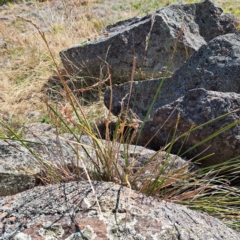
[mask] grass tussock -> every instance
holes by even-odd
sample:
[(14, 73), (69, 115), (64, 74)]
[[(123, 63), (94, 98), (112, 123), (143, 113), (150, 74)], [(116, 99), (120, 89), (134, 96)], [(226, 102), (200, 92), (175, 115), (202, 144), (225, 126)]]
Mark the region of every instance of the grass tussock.
[[(61, 1), (60, 11), (54, 6), (55, 2), (51, 1), (45, 3), (35, 2), (39, 14), (22, 15), (13, 8), (17, 6), (11, 6), (12, 10), (17, 12), (20, 17), (13, 16), (6, 10), (12, 20), (6, 23), (0, 22), (3, 44), (0, 48), (2, 59), (0, 75), (1, 79), (0, 86), (1, 91), (0, 96), (0, 138), (5, 139), (12, 138), (22, 143), (38, 161), (44, 172), (39, 177), (44, 184), (50, 184), (58, 182), (66, 182), (81, 179), (82, 175), (75, 166), (71, 169), (64, 161), (56, 163), (47, 160), (32, 149), (19, 133), (22, 125), (29, 122), (40, 121), (51, 122), (57, 129), (56, 139), (64, 139), (72, 149), (85, 174), (83, 178), (89, 180), (111, 181), (159, 198), (178, 203), (184, 204), (194, 209), (206, 212), (225, 221), (228, 225), (236, 229), (240, 229), (240, 221), (239, 217), (240, 207), (240, 188), (232, 184), (240, 174), (239, 158), (232, 159), (216, 166), (188, 171), (186, 166), (177, 169), (169, 167), (171, 146), (174, 144), (175, 138), (163, 149), (166, 150), (165, 158), (160, 162), (156, 160), (161, 151), (149, 157), (148, 161), (139, 167), (134, 166), (139, 157), (139, 153), (131, 157), (130, 147), (133, 140), (138, 138), (136, 131), (139, 127), (139, 122), (129, 122), (126, 111), (118, 116), (114, 127), (110, 129), (112, 116), (99, 101), (95, 104), (83, 104), (70, 89), (62, 75), (60, 59), (58, 55), (60, 50), (75, 45), (83, 43), (87, 40), (97, 39), (101, 28), (118, 20), (129, 18), (139, 14), (143, 15), (153, 10), (173, 3), (173, 1), (151, 1), (151, 5), (144, 1), (127, 1), (127, 3), (104, 4), (96, 0), (87, 1)], [(52, 102), (47, 99), (43, 86), (54, 72), (57, 76), (63, 87), (61, 103)], [(97, 84), (81, 90), (83, 92), (88, 92), (97, 88), (101, 98), (101, 84), (107, 82), (112, 86), (110, 71), (108, 76)], [(104, 128), (105, 141), (101, 140), (102, 133), (94, 120), (100, 117), (105, 117)], [(87, 135), (90, 139), (90, 144), (86, 144), (81, 141), (81, 135)], [(71, 133), (72, 140), (63, 137), (61, 133)], [(190, 129), (183, 137), (187, 137), (194, 129)], [(133, 72), (131, 81), (133, 81), (135, 71), (133, 66)], [(79, 153), (79, 149), (85, 153), (84, 157)], [(123, 155), (123, 163), (118, 160)], [(34, 115), (34, 110), (41, 113)], [(61, 160), (61, 151), (58, 156)], [(89, 162), (92, 167), (89, 171)]]

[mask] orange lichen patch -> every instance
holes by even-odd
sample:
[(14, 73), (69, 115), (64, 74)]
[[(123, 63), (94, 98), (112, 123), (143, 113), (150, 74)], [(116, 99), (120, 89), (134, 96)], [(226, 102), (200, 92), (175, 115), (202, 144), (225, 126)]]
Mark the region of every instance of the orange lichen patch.
[(2, 232), (3, 225), (4, 224), (0, 222), (0, 232)]
[[(33, 229), (35, 230), (29, 229), (28, 228), (26, 232), (25, 230), (21, 232), (29, 236), (30, 237), (32, 238), (30, 239), (39, 240), (45, 240), (45, 237), (39, 235), (37, 230), (37, 232), (36, 233), (36, 228)], [(28, 233), (29, 231), (29, 235)]]
[[(89, 219), (86, 215), (88, 214), (87, 211), (84, 215), (81, 211), (75, 215), (74, 220), (69, 216), (59, 217), (61, 216), (44, 216), (44, 222), (40, 221), (34, 224), (31, 224), (30, 228), (23, 229), (21, 232), (29, 236), (33, 239), (40, 240), (45, 239), (44, 235), (40, 237), (39, 232), (45, 233), (47, 229), (49, 235), (51, 232), (53, 237), (57, 237), (57, 239), (65, 239), (70, 236), (80, 231), (84, 234), (95, 236), (94, 240), (108, 239), (108, 235), (107, 231), (106, 226), (102, 220), (100, 220), (98, 216)], [(55, 235), (59, 232), (55, 231), (54, 233), (54, 226), (58, 225), (65, 232), (60, 236)], [(48, 227), (43, 225), (47, 222), (54, 223)]]
[[(57, 216), (45, 216), (43, 221), (36, 222), (35, 224), (31, 224), (30, 228), (23, 229), (21, 232), (31, 237), (32, 239), (41, 240), (45, 239), (46, 235), (45, 234), (49, 235), (49, 234), (53, 237), (59, 239), (64, 239), (69, 236), (76, 231), (74, 225), (72, 225), (71, 220), (69, 217), (62, 217), (55, 215)], [(52, 225), (46, 226), (44, 225), (48, 222), (53, 224)], [(63, 234), (59, 234), (59, 230), (63, 229)]]
[(8, 222), (14, 222), (16, 219), (16, 217), (14, 216), (7, 218), (3, 220), (3, 223)]
[(12, 204), (15, 196), (5, 196), (4, 199), (4, 205), (3, 203), (2, 207), (10, 207)]
[(39, 222), (33, 225), (31, 225), (31, 228), (23, 229), (25, 230), (21, 231), (23, 233), (29, 236), (33, 239), (38, 240), (43, 240), (44, 238), (44, 237), (39, 235), (39, 231), (42, 227), (42, 222)]
[(98, 217), (90, 219), (89, 217), (87, 220), (81, 217), (81, 214), (76, 214), (76, 222), (75, 224), (80, 228), (78, 229), (84, 230), (87, 226), (91, 226), (92, 229), (97, 236), (95, 239), (96, 240), (104, 239), (108, 239), (107, 235), (108, 235), (107, 231), (106, 226), (104, 223), (104, 221), (99, 219)]
[(5, 218), (3, 217), (7, 216), (8, 213), (6, 212), (4, 212), (0, 214), (0, 219)]
[(6, 207), (10, 207), (12, 205), (13, 201), (9, 201), (11, 202), (8, 202), (2, 206)]

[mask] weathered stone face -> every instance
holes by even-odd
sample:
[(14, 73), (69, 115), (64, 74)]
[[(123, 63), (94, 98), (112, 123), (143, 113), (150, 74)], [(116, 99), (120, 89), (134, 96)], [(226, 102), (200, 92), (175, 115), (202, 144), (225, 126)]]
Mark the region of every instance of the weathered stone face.
[(201, 47), (198, 51), (194, 53), (192, 57), (188, 59), (184, 65), (178, 70), (174, 73), (173, 78), (176, 83), (176, 88), (187, 89), (200, 88), (204, 88), (208, 90), (227, 92), (233, 92), (240, 93), (240, 31), (233, 34), (228, 34), (221, 36), (215, 38), (207, 44)]
[[(207, 44), (203, 46), (196, 52), (184, 63), (182, 67), (175, 72), (172, 77), (164, 79), (159, 79), (134, 82), (129, 107), (142, 121), (147, 113), (156, 93), (161, 81), (164, 81), (160, 91), (157, 96), (150, 115), (150, 118), (156, 109), (170, 103), (180, 97), (185, 95), (188, 90), (198, 88), (204, 88), (208, 90), (227, 92), (233, 92), (240, 93), (240, 30), (234, 34), (227, 34), (216, 38), (212, 40)], [(122, 101), (125, 104), (122, 110), (125, 110), (128, 104), (128, 97), (127, 95), (130, 91), (130, 83), (120, 85), (116, 85), (112, 87), (113, 98), (111, 111), (116, 115), (120, 113)], [(105, 92), (105, 96), (104, 100), (106, 107), (110, 107), (110, 89), (108, 88)], [(127, 96), (124, 102), (123, 100), (125, 96)]]
[[(64, 138), (57, 140), (55, 136), (39, 136), (36, 138), (29, 138), (27, 143), (31, 150), (41, 158), (41, 160), (69, 171), (72, 175), (72, 179), (76, 179), (86, 180), (87, 178), (83, 165), (83, 161), (88, 173), (93, 180), (97, 171), (92, 162), (98, 163), (100, 169), (105, 167), (99, 164), (99, 157), (94, 150), (94, 146), (90, 137), (86, 136), (81, 136), (80, 141), (83, 145), (88, 146), (88, 156), (79, 144), (73, 144), (69, 145), (69, 139), (72, 143), (77, 141), (72, 135), (67, 134)], [(35, 186), (37, 180), (37, 176), (44, 167), (42, 166), (40, 161), (35, 158), (29, 151), (18, 142), (14, 141), (10, 141), (7, 143), (0, 139), (0, 154), (1, 158), (0, 167), (0, 196), (12, 195), (26, 190)], [(148, 170), (142, 172), (141, 176), (137, 178), (138, 185), (145, 181), (146, 178), (154, 175), (155, 166), (159, 167), (165, 165), (164, 170), (165, 173), (169, 172), (170, 170), (184, 168), (187, 172), (191, 165), (180, 157), (161, 151), (158, 153), (140, 146), (127, 145), (128, 160), (131, 167), (128, 172), (134, 173), (138, 171), (151, 157), (155, 156), (151, 163), (151, 167), (149, 166)], [(126, 146), (116, 142), (113, 146), (113, 154), (115, 157), (114, 161), (118, 164), (118, 171), (124, 176), (126, 152)], [(102, 140), (98, 140), (101, 147), (102, 145), (102, 150), (110, 144), (113, 143)], [(78, 150), (78, 157), (74, 152), (71, 147)], [(102, 171), (98, 171), (99, 179)], [(38, 125), (40, 129), (42, 127)]]
[[(156, 150), (171, 140), (171, 130), (176, 126), (176, 114), (164, 124), (180, 100), (183, 96), (185, 106), (179, 110), (183, 119), (179, 126), (180, 127), (179, 134), (183, 133), (189, 130), (192, 123), (196, 125), (202, 124), (229, 111), (232, 111), (240, 107), (239, 95), (230, 92), (240, 93), (240, 31), (233, 34), (228, 34), (221, 36), (215, 38), (195, 52), (170, 78), (141, 81), (133, 83), (130, 101), (128, 101), (131, 83), (128, 83), (112, 87), (113, 98), (111, 111), (117, 116), (123, 110), (130, 109), (140, 120), (144, 120), (150, 107), (158, 88), (162, 84), (160, 91), (157, 95), (148, 120), (141, 135), (142, 142), (140, 141), (136, 144), (145, 145), (156, 132), (161, 129), (154, 139), (148, 146)], [(240, 155), (239, 148), (239, 128), (235, 127), (209, 142), (193, 150), (186, 155), (189, 159), (201, 153), (210, 143), (211, 147), (205, 154), (215, 153), (215, 155), (205, 160), (201, 166), (207, 166), (223, 162)], [(230, 123), (238, 120), (239, 115), (232, 115), (213, 125), (197, 134), (191, 136), (188, 143), (184, 147), (182, 152), (193, 146), (213, 133), (213, 129), (216, 131)], [(110, 88), (105, 91), (105, 105), (110, 107)], [(180, 142), (172, 149), (173, 153), (178, 153), (181, 143)], [(199, 108), (203, 109), (208, 108), (210, 113), (204, 116), (205, 112), (198, 112)], [(214, 92), (204, 93), (204, 90), (193, 90), (199, 88), (216, 91)], [(196, 95), (196, 100), (188, 100), (191, 92), (191, 96)], [(190, 102), (194, 102), (193, 110), (189, 109)], [(194, 120), (184, 119), (185, 113)], [(214, 107), (213, 101), (217, 101), (217, 105)], [(204, 96), (209, 94), (209, 101)], [(200, 96), (204, 99), (203, 101)]]
[[(93, 193), (90, 183), (82, 181), (35, 188), (30, 190), (10, 197), (6, 197), (0, 200), (0, 224), (1, 240), (10, 239), (34, 239), (38, 240), (57, 239), (122, 239), (179, 239), (183, 240), (198, 239), (202, 240), (211, 239), (223, 239), (239, 240), (240, 234), (227, 227), (218, 220), (205, 214), (193, 211), (184, 206), (166, 202), (162, 200), (158, 200), (141, 194), (122, 186), (107, 182), (91, 182), (96, 193)], [(96, 200), (97, 198), (101, 211), (100, 213)]]
[[(147, 146), (156, 150), (172, 140), (177, 123), (176, 138), (189, 131), (193, 127), (199, 126), (205, 123), (223, 115), (228, 113), (232, 113), (220, 119), (212, 122), (191, 133), (187, 138), (184, 137), (175, 143), (172, 149), (172, 153), (179, 154), (183, 153), (210, 136), (216, 133), (225, 127), (235, 122), (239, 122), (237, 125), (227, 130), (215, 137), (186, 153), (183, 155), (189, 159), (198, 156), (195, 160), (213, 153), (213, 155), (200, 162), (199, 163), (201, 167), (217, 164), (224, 162), (240, 155), (240, 100), (240, 94), (209, 91), (202, 89), (194, 89), (187, 92), (184, 97), (182, 97), (171, 103), (161, 107), (154, 112), (153, 118), (147, 121), (142, 131), (138, 144), (145, 145), (154, 136), (153, 140)], [(181, 117), (178, 123), (178, 115)]]
[(98, 41), (80, 46), (73, 47), (60, 52), (61, 59), (66, 70), (70, 73), (85, 77), (93, 77), (98, 78), (107, 74), (107, 63), (114, 83), (119, 83), (131, 80), (133, 62), (135, 56), (137, 61), (136, 69), (135, 80), (162, 77), (171, 61), (170, 72), (173, 72), (181, 66), (185, 60), (189, 58), (192, 54), (208, 41), (219, 35), (235, 32), (235, 18), (228, 14), (223, 14), (221, 9), (217, 8), (209, 1), (201, 3), (181, 5), (173, 5), (159, 10), (150, 15), (140, 18), (135, 18), (120, 22), (112, 26), (105, 28), (109, 36)]
[(22, 146), (18, 142), (10, 141), (6, 141), (0, 140), (0, 154), (1, 158), (0, 165), (0, 196), (3, 196), (17, 193), (33, 187), (35, 183), (35, 179), (34, 174), (39, 173), (40, 169), (35, 163), (34, 165), (34, 160), (28, 150)]

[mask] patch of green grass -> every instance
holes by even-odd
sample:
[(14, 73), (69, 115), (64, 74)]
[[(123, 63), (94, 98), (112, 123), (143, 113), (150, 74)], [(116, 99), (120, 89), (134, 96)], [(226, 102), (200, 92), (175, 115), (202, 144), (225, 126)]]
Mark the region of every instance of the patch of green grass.
[(233, 14), (239, 16), (240, 16), (240, 6), (239, 6), (235, 8), (230, 8), (229, 11)]
[(1, 6), (8, 3), (15, 3), (18, 1), (14, 0), (0, 0), (0, 6)]
[[(180, 2), (177, 0), (169, 0), (159, 1), (153, 0), (149, 1), (143, 0), (139, 0), (131, 2), (130, 2), (133, 12), (134, 10), (137, 14), (138, 15), (143, 15), (148, 14), (158, 9), (174, 4), (178, 4)], [(214, 4), (217, 6), (223, 8), (224, 12), (229, 13), (231, 13), (235, 15), (240, 16), (239, 7), (240, 9), (240, 3), (234, 0), (231, 0), (227, 1), (218, 1)], [(201, 0), (185, 0), (181, 2), (185, 4), (199, 3), (203, 1)]]
[(52, 122), (49, 115), (45, 115), (39, 119), (39, 122), (50, 124), (52, 123)]
[(105, 26), (105, 25), (101, 19), (93, 18), (91, 18), (90, 21), (93, 25), (96, 30), (99, 31)]
[(58, 34), (62, 32), (64, 30), (64, 26), (61, 24), (57, 23), (53, 23), (51, 26), (51, 30), (55, 33), (59, 33)]

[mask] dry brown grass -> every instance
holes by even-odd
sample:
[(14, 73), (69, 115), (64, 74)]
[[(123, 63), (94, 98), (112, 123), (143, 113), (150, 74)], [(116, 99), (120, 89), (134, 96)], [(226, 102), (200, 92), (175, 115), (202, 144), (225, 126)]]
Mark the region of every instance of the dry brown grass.
[[(135, 16), (138, 14), (144, 14), (148, 11), (176, 2), (167, 0), (163, 1), (137, 1), (129, 0), (124, 3), (121, 0), (113, 2), (108, 0), (103, 1), (97, 0), (90, 0), (82, 1), (74, 0), (70, 1), (62, 0), (52, 0), (42, 3), (36, 2), (34, 6), (18, 5), (10, 5), (9, 9), (1, 10), (0, 15), (2, 19), (0, 22), (0, 54), (1, 58), (0, 67), (0, 118), (5, 120), (16, 130), (24, 123), (29, 122), (40, 121), (43, 116), (47, 114), (47, 110), (44, 103), (45, 95), (43, 88), (49, 77), (54, 74), (55, 70), (53, 63), (48, 50), (36, 30), (28, 23), (17, 17), (19, 15), (30, 19), (38, 25), (40, 29), (44, 32), (51, 50), (58, 64), (61, 65), (59, 55), (59, 51), (65, 48), (81, 43), (87, 39), (94, 40), (99, 37), (100, 29), (107, 25), (117, 21)], [(89, 113), (94, 115), (94, 106)], [(214, 1), (221, 5), (225, 1)], [(63, 4), (61, 8), (57, 8), (58, 4)]]
[[(0, 39), (0, 54), (2, 60), (0, 66), (0, 87), (1, 91), (0, 96), (0, 117), (12, 125), (15, 129), (26, 122), (39, 120), (46, 112), (44, 101), (45, 96), (43, 87), (47, 80), (55, 71), (53, 64), (46, 46), (34, 28), (29, 24), (18, 18), (17, 15), (23, 16), (27, 17), (37, 24), (41, 30), (45, 33), (47, 40), (56, 60), (60, 65), (59, 53), (62, 49), (76, 45), (87, 39), (93, 40), (98, 38), (100, 29), (110, 23), (110, 19), (117, 20), (126, 17), (126, 12), (122, 17), (120, 10), (118, 14), (105, 6), (103, 10), (98, 13), (95, 6), (104, 5), (98, 1), (90, 0), (79, 4), (78, 1), (49, 1), (45, 3), (36, 3), (34, 9), (13, 5), (7, 10), (2, 10), (0, 16), (6, 18), (0, 22), (0, 31), (2, 36)], [(39, 111), (40, 115), (35, 118), (30, 119), (30, 115), (35, 111)], [(61, 2), (65, 4), (60, 10), (56, 8), (56, 4), (60, 4)], [(108, 13), (101, 17), (97, 16), (105, 13)], [(132, 15), (127, 13), (128, 16)]]

